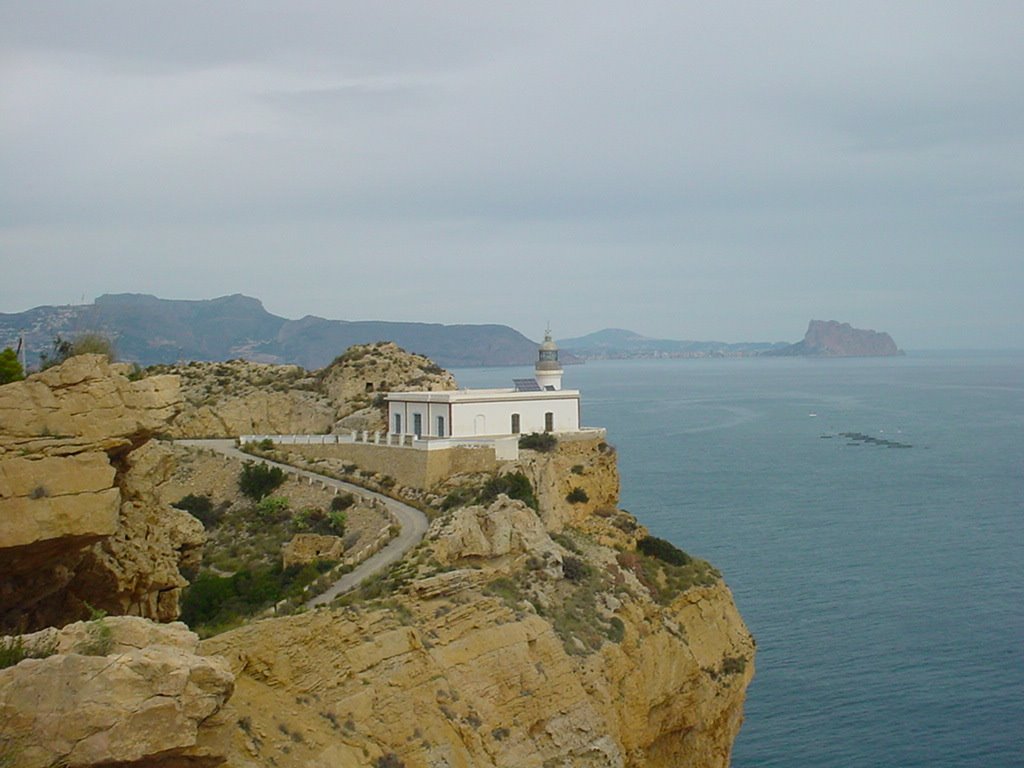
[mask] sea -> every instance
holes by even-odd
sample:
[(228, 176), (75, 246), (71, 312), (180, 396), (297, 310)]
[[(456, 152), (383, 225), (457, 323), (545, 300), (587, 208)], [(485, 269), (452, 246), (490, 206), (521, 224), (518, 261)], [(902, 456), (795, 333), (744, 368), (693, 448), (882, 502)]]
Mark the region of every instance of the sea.
[[(622, 484), (621, 503), (653, 532), (719, 567), (757, 644), (756, 675), (747, 693), (744, 724), (733, 749), (734, 768), (1024, 766), (1024, 353), (933, 353), (886, 358), (825, 359), (774, 358), (600, 361), (565, 368), (564, 387), (581, 389), (584, 425), (605, 427), (618, 455)], [(454, 371), (461, 386), (503, 386), (530, 369), (489, 368)]]

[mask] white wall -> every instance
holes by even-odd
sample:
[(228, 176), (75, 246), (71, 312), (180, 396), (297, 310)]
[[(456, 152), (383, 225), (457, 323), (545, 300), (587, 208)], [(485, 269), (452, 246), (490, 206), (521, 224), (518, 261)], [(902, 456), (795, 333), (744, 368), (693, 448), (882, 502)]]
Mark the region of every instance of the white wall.
[[(395, 432), (395, 414), (402, 414), (401, 434), (414, 434), (414, 415), (419, 414), (422, 419), (422, 436), (445, 437), (452, 435), (448, 403), (416, 402), (389, 402), (388, 432)], [(442, 417), (444, 421), (444, 435), (438, 435), (438, 417)]]
[(520, 413), (520, 434), (545, 431), (545, 414), (551, 411), (554, 415), (554, 432), (579, 431), (579, 401), (576, 396), (562, 398), (528, 399), (508, 401), (461, 402), (445, 403), (389, 401), (388, 432), (395, 432), (395, 413), (402, 415), (401, 433), (413, 434), (415, 414), (420, 414), (423, 426), (422, 436), (437, 436), (437, 417), (443, 417), (445, 421), (445, 436), (506, 435), (512, 433), (511, 414)]
[[(511, 414), (520, 413), (520, 433), (545, 432), (545, 413), (550, 412), (554, 413), (554, 431), (577, 431), (579, 427), (579, 410), (577, 397), (567, 398), (502, 402), (453, 403), (453, 434), (460, 436), (479, 434), (511, 434)], [(478, 416), (483, 416), (482, 432), (477, 432)]]

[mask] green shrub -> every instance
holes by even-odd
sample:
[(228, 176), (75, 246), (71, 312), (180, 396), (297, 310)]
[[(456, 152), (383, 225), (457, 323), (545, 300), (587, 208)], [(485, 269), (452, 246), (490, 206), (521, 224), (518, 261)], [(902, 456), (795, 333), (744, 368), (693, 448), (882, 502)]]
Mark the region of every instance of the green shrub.
[(441, 504), (441, 509), (445, 511), (455, 508), (464, 506), (474, 502), (479, 494), (479, 490), (471, 486), (459, 486), (448, 493)]
[(641, 552), (671, 565), (682, 566), (689, 564), (692, 560), (690, 556), (666, 540), (656, 537), (648, 536), (637, 541), (637, 549)]
[(572, 466), (571, 471), (573, 474), (580, 475), (584, 475), (584, 466), (581, 464), (577, 464)]
[(281, 468), (251, 461), (246, 461), (243, 465), (239, 478), (239, 488), (242, 493), (255, 501), (259, 501), (281, 485), (285, 479), (285, 473)]
[(110, 626), (105, 622), (106, 612), (102, 610), (93, 608), (86, 603), (91, 618), (86, 627), (87, 638), (76, 647), (75, 651), (83, 655), (105, 656), (109, 653), (113, 645), (113, 635)]
[(181, 620), (186, 622), (192, 628), (230, 625), (238, 622), (283, 599), (299, 597), (306, 586), (335, 565), (332, 561), (319, 561), (314, 563), (282, 569), (280, 564), (239, 571), (228, 578), (204, 572), (185, 592), (182, 605)]
[(585, 490), (577, 486), (572, 489), (566, 497), (567, 501), (574, 504), (589, 502), (589, 497)]
[(553, 433), (531, 433), (520, 437), (519, 442), (519, 447), (524, 449), (533, 450), (540, 452), (550, 452), (557, 446), (557, 439)]
[(276, 496), (264, 496), (256, 505), (256, 510), (261, 519), (268, 521), (280, 521), (286, 517), (289, 507), (289, 502), (287, 498)]
[(522, 501), (535, 510), (539, 507), (530, 479), (520, 472), (498, 475), (488, 480), (481, 489), (478, 499), (478, 503), (491, 503), (498, 495), (503, 493), (510, 498)]
[(270, 438), (266, 438), (258, 442), (257, 446), (260, 450), (269, 451), (274, 449), (274, 441)]
[(331, 501), (330, 507), (332, 511), (343, 511), (349, 508), (355, 503), (355, 498), (353, 494), (349, 493), (341, 493), (334, 496)]
[(206, 529), (217, 527), (223, 516), (223, 510), (219, 508), (215, 510), (212, 501), (209, 496), (203, 495), (188, 494), (177, 502), (173, 503), (174, 507), (185, 511), (201, 521)]
[(24, 379), (24, 371), (15, 351), (10, 347), (6, 347), (0, 354), (0, 385)]
[(27, 646), (20, 636), (0, 640), (0, 670), (15, 665), (23, 660), (30, 658), (45, 658), (52, 655), (56, 652), (56, 637), (49, 643)]

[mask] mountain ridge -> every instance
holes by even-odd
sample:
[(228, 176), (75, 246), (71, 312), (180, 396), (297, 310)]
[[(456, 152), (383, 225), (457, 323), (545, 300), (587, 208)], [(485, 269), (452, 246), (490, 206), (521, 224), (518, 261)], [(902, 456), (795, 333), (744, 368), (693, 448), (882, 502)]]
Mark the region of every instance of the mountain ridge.
[(55, 336), (71, 336), (86, 332), (100, 332), (113, 337), (120, 358), (143, 365), (193, 360), (213, 362), (242, 357), (256, 362), (297, 364), (309, 369), (321, 368), (350, 346), (388, 340), (427, 356), (446, 367), (525, 365), (535, 363), (538, 344), (509, 326), (497, 324), (454, 324), (325, 319), (309, 314), (295, 321), (269, 313), (260, 300), (239, 293), (205, 300), (162, 299), (148, 294), (102, 294), (92, 304), (36, 307), (19, 313), (0, 314), (0, 347), (17, 345), (19, 337), (25, 337), (30, 364), (36, 361), (41, 352), (48, 352)]

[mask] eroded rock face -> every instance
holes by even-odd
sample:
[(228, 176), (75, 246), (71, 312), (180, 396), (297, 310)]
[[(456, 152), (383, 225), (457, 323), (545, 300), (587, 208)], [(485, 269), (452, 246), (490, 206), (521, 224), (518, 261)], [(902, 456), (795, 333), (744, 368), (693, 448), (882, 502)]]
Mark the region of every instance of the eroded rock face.
[[(570, 439), (561, 438), (551, 452), (521, 451), (519, 460), (511, 465), (508, 469), (520, 471), (529, 478), (537, 496), (542, 517), (548, 529), (556, 532), (566, 525), (584, 525), (600, 510), (613, 510), (618, 502), (620, 482), (614, 448), (600, 438)], [(578, 488), (584, 492), (587, 500), (575, 503), (568, 501), (569, 493)], [(605, 526), (598, 526), (597, 533), (611, 533)]]
[(159, 503), (153, 487), (170, 471), (169, 453), (151, 440), (182, 407), (176, 376), (158, 376), (132, 382), (100, 355), (85, 355), (0, 389), (0, 628), (29, 629), (71, 621), (87, 614), (86, 603), (112, 613), (131, 613), (166, 620), (176, 618), (179, 592), (186, 583), (178, 570), (196, 556), (204, 538), (201, 525), (188, 514)]
[(7, 756), (20, 768), (47, 768), (54, 765), (81, 766), (212, 766), (224, 763), (223, 752), (207, 739), (208, 724), (234, 690), (234, 678), (224, 658), (197, 655), (198, 638), (182, 624), (161, 625), (131, 617), (112, 617), (93, 622), (79, 623), (21, 638), (29, 648), (44, 645), (56, 653), (43, 659), (27, 659), (0, 672), (0, 757)]
[[(516, 766), (576, 766), (610, 768), (726, 768), (741, 722), (745, 690), (753, 674), (754, 645), (726, 586), (716, 577), (655, 595), (640, 578), (655, 572), (634, 567), (640, 556), (595, 543), (596, 535), (567, 524), (555, 542), (536, 511), (503, 495), (489, 505), (460, 508), (432, 523), (419, 561), (435, 564), (383, 603), (262, 621), (203, 642), (203, 651), (228, 657), (238, 682), (228, 715), (246, 727), (225, 728), (232, 766), (404, 765), (408, 768), (492, 768)], [(591, 529), (616, 528), (613, 517), (595, 517)]]
[(354, 429), (384, 429), (382, 410), (372, 404), (381, 392), (405, 389), (455, 389), (453, 376), (422, 356), (411, 354), (389, 342), (353, 346), (324, 369), (312, 374), (295, 365), (272, 365), (239, 360), (215, 363), (194, 362), (184, 365), (158, 367), (181, 376), (186, 407), (170, 428), (170, 434), (180, 438), (222, 437), (249, 434), (317, 434)]
[(237, 677), (237, 691), (229, 707), (232, 717), (248, 719), (249, 733), (230, 727), (232, 765), (257, 766), (273, 759), (278, 766), (374, 765), (373, 760), (393, 753), (409, 768), (445, 765), (472, 768), (555, 765), (643, 768), (725, 768), (741, 722), (744, 690), (753, 672), (752, 663), (733, 675), (722, 673), (723, 658), (751, 658), (753, 645), (724, 585), (696, 591), (666, 611), (641, 603), (622, 603), (616, 613), (624, 625), (624, 639), (586, 657), (570, 656), (549, 621), (531, 612), (517, 612), (496, 599), (471, 591), (408, 603), (403, 624), (385, 610), (356, 614), (325, 611), (255, 624), (203, 642), (204, 651), (227, 656)]
[[(424, 356), (407, 352), (392, 342), (380, 342), (376, 344), (354, 345), (321, 372), (324, 391), (333, 402), (359, 404), (382, 392), (409, 390), (429, 390), (433, 391), (452, 390), (456, 388), (454, 377)], [(338, 413), (342, 417), (348, 413)]]
[(562, 559), (559, 549), (551, 539), (541, 520), (536, 513), (521, 501), (513, 500), (502, 494), (488, 506), (476, 505), (455, 510), (450, 516), (440, 518), (432, 524), (428, 536), (433, 542), (433, 554), (443, 566), (469, 561), (519, 558), (523, 556), (535, 556), (552, 568), (561, 569)]

